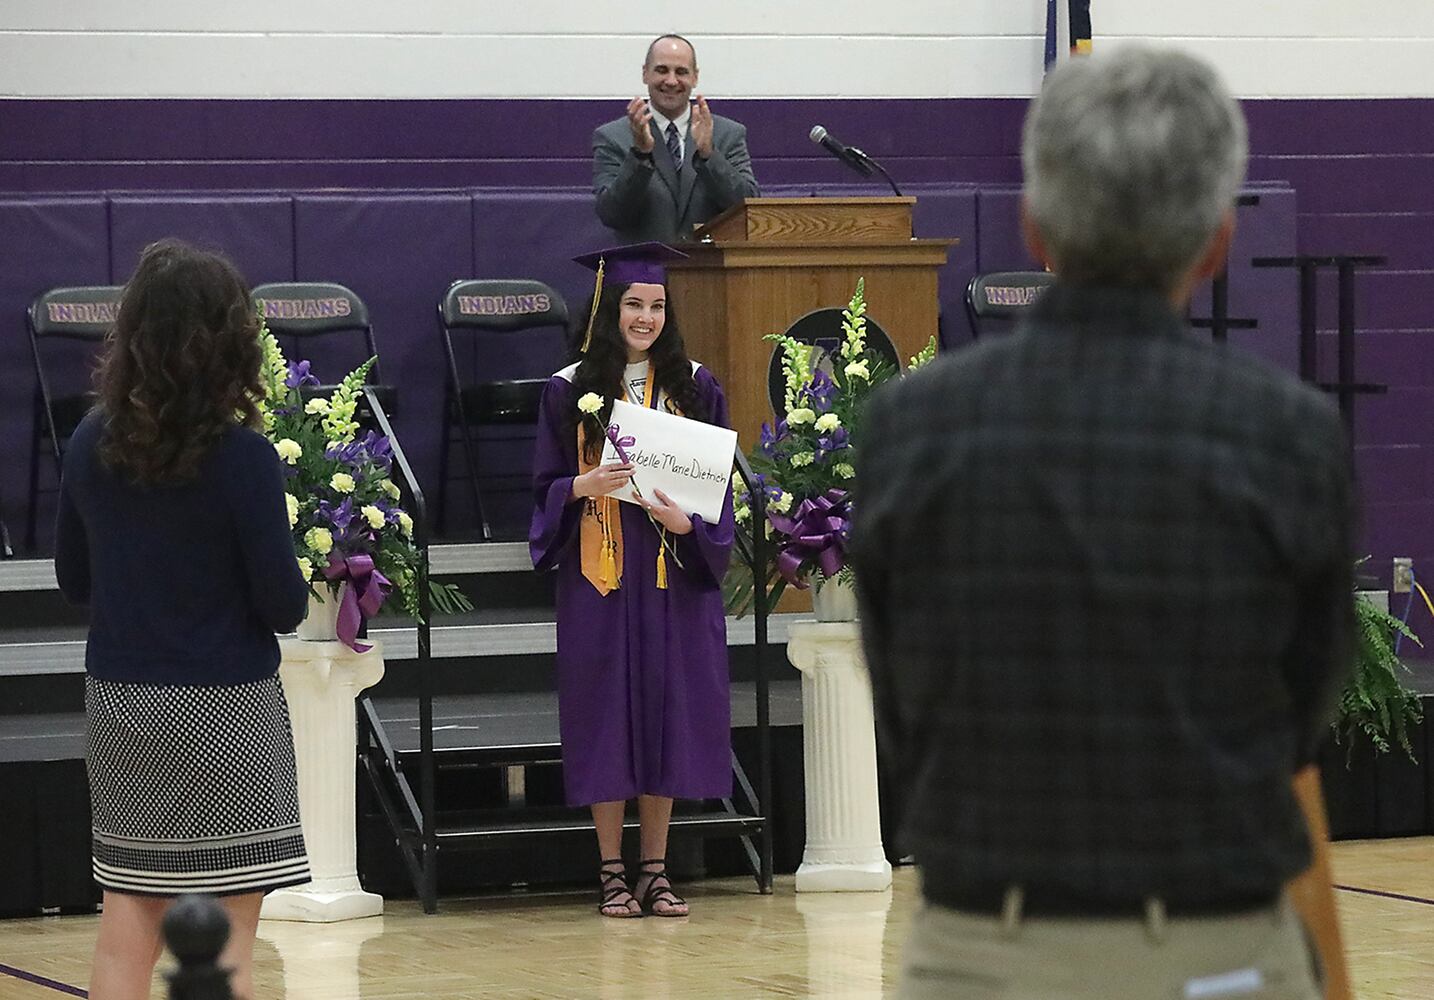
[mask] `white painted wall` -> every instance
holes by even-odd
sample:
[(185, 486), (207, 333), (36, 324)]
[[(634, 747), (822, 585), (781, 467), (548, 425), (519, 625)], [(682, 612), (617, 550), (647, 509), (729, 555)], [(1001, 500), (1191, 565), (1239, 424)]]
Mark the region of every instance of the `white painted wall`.
[[(0, 0), (0, 97), (619, 98), (640, 91), (639, 70), (647, 40), (663, 30), (681, 30), (697, 43), (704, 92), (721, 97), (1029, 97), (1039, 86), (1045, 0), (714, 0), (654, 22), (649, 9), (615, 0), (164, 0)], [(1156, 39), (1198, 50), (1218, 65), (1241, 97), (1434, 97), (1434, 3), (1429, 0), (1186, 0), (1092, 0), (1097, 49), (1136, 39)]]

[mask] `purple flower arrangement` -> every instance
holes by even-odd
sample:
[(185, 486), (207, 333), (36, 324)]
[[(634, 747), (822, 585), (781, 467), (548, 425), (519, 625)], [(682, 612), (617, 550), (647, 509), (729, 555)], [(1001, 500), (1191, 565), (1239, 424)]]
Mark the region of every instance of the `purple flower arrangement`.
[[(773, 601), (788, 584), (804, 590), (814, 581), (849, 575), (847, 555), (852, 509), (851, 491), (857, 475), (857, 445), (865, 403), (877, 386), (900, 373), (866, 344), (864, 282), (860, 281), (843, 314), (844, 340), (838, 353), (816, 362), (813, 346), (779, 334), (766, 337), (780, 345), (785, 382), (784, 415), (774, 424), (763, 424), (758, 443), (748, 457), (766, 502), (766, 533), (778, 550), (767, 584)], [(726, 588), (728, 609), (744, 611), (751, 600), (751, 581), (730, 582)], [(736, 516), (741, 529), (752, 532), (752, 497), (740, 488), (735, 499)], [(911, 362), (909, 370), (927, 363), (935, 354), (935, 337)]]
[[(388, 438), (370, 431), (361, 435), (354, 414), (372, 359), (350, 373), (327, 399), (304, 391), (320, 384), (308, 361), (287, 362), (271, 333), (261, 332), (264, 350), (266, 398), (260, 404), (266, 432), (283, 464), (288, 512), (298, 561), (316, 597), (340, 600), (338, 637), (355, 649), (364, 648), (355, 638), (361, 619), (377, 614), (389, 595), (396, 594), (408, 615), (418, 618), (418, 570), (420, 555), (413, 542), (414, 522), (401, 505), (402, 492), (392, 478), (393, 454)], [(435, 605), (446, 611), (472, 608), (456, 588), (431, 585)]]

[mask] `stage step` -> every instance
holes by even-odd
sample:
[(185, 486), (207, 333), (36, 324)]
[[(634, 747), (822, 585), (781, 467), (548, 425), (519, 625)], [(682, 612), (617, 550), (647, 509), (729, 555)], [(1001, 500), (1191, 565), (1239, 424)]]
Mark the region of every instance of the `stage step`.
[[(0, 672), (47, 672), (55, 665), (74, 662), (73, 649), (52, 644), (83, 641), (89, 611), (69, 605), (59, 591), (52, 561), (48, 559), (0, 560)], [(554, 602), (554, 577), (534, 573), (525, 543), (465, 543), (434, 546), (431, 550), (432, 577), (440, 582), (457, 584), (482, 614), (462, 617), (434, 616), (434, 624), (505, 624), (552, 621)], [(400, 613), (377, 617), (371, 627), (397, 629), (400, 648), (415, 649), (411, 621)], [(413, 651), (396, 654), (396, 659), (416, 655)]]
[[(542, 691), (436, 697), (434, 701), (434, 744), (445, 766), (498, 766), (555, 762), (561, 757), (556, 692)], [(420, 744), (417, 701), (406, 698), (373, 698), (373, 704), (400, 763), (416, 765)], [(770, 724), (775, 727), (802, 725), (801, 681), (781, 678), (769, 684)], [(740, 680), (731, 685), (731, 723), (733, 730), (756, 726), (755, 683)]]
[[(527, 544), (523, 542), (489, 542), (485, 543), (441, 543), (430, 546), (430, 574), (436, 578), (513, 573), (533, 574), (533, 568)], [(0, 592), (33, 592), (58, 591), (53, 559), (0, 559)]]
[[(442, 767), (507, 766), (556, 763), (560, 758), (556, 693), (545, 691), (434, 697), (435, 747)], [(23, 715), (0, 715), (0, 762), (83, 759), (86, 716), (81, 712), (54, 712)], [(417, 701), (405, 698), (376, 698), (373, 702), (401, 764), (416, 767), (419, 754)], [(802, 725), (801, 682), (783, 678), (772, 682), (769, 689), (770, 720), (773, 727)], [(731, 688), (733, 730), (755, 727), (755, 684), (735, 681)]]
[[(566, 816), (549, 818), (546, 810), (527, 810), (520, 813), (507, 811), (471, 817), (471, 822), (451, 826), (440, 824), (434, 832), (441, 849), (482, 849), (509, 845), (532, 837), (591, 836), (593, 828), (591, 816), (571, 810)], [(725, 811), (708, 813), (673, 814), (669, 828), (674, 835), (698, 835), (704, 837), (719, 837), (754, 833), (760, 829), (764, 821), (762, 817)], [(623, 824), (626, 832), (640, 829), (637, 817), (628, 817)]]
[[(436, 660), (459, 658), (477, 659), (555, 653), (556, 631), (552, 608), (491, 609), (464, 615), (438, 618), (430, 630), (431, 656)], [(49, 628), (0, 628), (0, 676), (75, 674), (84, 672), (86, 627), (73, 625)], [(417, 659), (417, 628), (411, 624), (381, 625), (385, 620), (396, 622), (403, 620), (379, 618), (369, 629), (369, 637), (380, 642), (389, 668)], [(729, 647), (751, 647), (755, 641), (753, 619), (727, 618)], [(785, 644), (790, 624), (811, 618), (805, 614), (777, 614), (769, 618), (769, 641), (775, 645)]]
[[(525, 542), (437, 544), (430, 551), (434, 578), (459, 582), (479, 610), (463, 615), (433, 617), (431, 650), (434, 660), (450, 663), (455, 670), (482, 662), (511, 661), (510, 674), (521, 675), (526, 669), (519, 657), (552, 658), (556, 642), (551, 576), (534, 573)], [(0, 560), (0, 678), (78, 675), (84, 672), (85, 610), (69, 607), (58, 592), (52, 560)], [(382, 643), (391, 679), (386, 685), (391, 688), (417, 656), (417, 627), (402, 615), (382, 615), (370, 623), (369, 636)], [(754, 642), (752, 618), (728, 619), (729, 646), (750, 649)], [(803, 615), (772, 615), (770, 641), (777, 646), (785, 642), (788, 625)]]

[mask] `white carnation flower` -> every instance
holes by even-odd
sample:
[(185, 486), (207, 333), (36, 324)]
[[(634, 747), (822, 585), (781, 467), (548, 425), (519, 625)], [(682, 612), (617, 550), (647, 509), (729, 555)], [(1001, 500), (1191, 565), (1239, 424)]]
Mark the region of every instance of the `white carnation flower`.
[(288, 464), (294, 465), (303, 453), (301, 446), (291, 439), (285, 438), (275, 443), (274, 447), (280, 458)]
[(305, 544), (311, 549), (321, 555), (327, 554), (333, 548), (333, 539), (332, 534), (327, 528), (315, 527), (306, 532), (304, 539)]
[(355, 481), (351, 475), (340, 472), (333, 475), (329, 482), (331, 488), (340, 493), (351, 493), (355, 487)]
[(829, 412), (816, 419), (815, 428), (818, 432), (828, 432), (838, 429), (841, 425), (840, 419), (836, 413)]
[(385, 522), (385, 514), (381, 509), (374, 505), (364, 505), (360, 510), (361, 515), (366, 519), (370, 527), (374, 529), (378, 529), (383, 527)]
[(297, 522), (300, 505), (298, 499), (292, 494), (286, 493), (285, 498), (289, 524), (292, 528)]
[(816, 418), (814, 411), (809, 408), (803, 407), (791, 410), (786, 416), (786, 420), (789, 426), (795, 426), (814, 422)]
[(594, 392), (589, 392), (580, 397), (577, 403), (578, 409), (582, 412), (588, 414), (596, 414), (600, 412), (604, 404), (604, 397)]

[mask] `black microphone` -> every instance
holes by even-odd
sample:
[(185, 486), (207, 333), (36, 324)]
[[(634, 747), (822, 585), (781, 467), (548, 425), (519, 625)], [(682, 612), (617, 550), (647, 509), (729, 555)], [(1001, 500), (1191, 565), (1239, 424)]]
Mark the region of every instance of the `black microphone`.
[(873, 172), (873, 165), (867, 156), (859, 149), (845, 145), (828, 133), (824, 126), (820, 124), (813, 126), (809, 134), (811, 141), (820, 145), (831, 154), (865, 177), (870, 177)]

